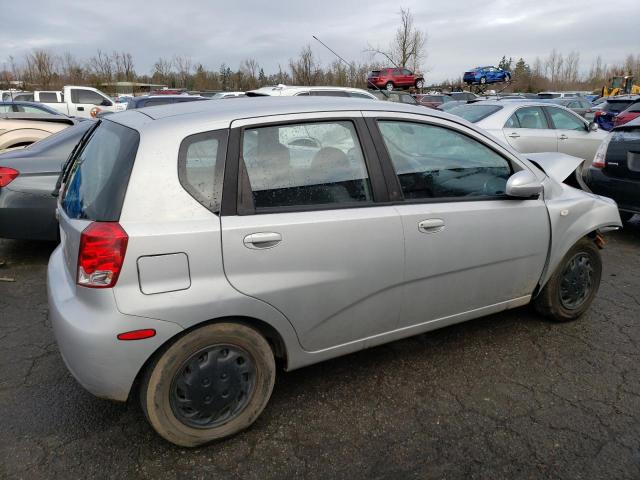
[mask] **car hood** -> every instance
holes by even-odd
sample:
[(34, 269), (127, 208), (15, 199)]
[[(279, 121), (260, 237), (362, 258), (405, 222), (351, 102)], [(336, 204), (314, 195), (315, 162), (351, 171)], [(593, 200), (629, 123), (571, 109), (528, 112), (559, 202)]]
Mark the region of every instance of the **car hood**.
[(533, 163), (542, 170), (548, 176), (554, 180), (561, 183), (575, 171), (585, 160), (581, 158), (557, 152), (545, 152), (543, 153), (534, 153), (522, 154), (526, 159)]

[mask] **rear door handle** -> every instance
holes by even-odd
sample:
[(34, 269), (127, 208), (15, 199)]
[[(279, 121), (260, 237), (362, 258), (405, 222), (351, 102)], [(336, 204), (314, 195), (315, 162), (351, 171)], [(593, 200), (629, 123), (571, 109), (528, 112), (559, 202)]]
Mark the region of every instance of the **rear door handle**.
[(514, 132), (508, 135), (511, 138), (518, 138), (521, 136), (517, 133)]
[(435, 233), (443, 230), (445, 226), (445, 223), (443, 219), (436, 218), (424, 220), (418, 223), (418, 228), (420, 232), (425, 233)]
[(84, 107), (77, 107), (77, 111), (84, 111)]
[(561, 140), (565, 140), (568, 139), (568, 136), (567, 136), (563, 134), (559, 136), (560, 141)]
[(252, 249), (265, 249), (274, 247), (282, 241), (282, 237), (281, 234), (274, 232), (262, 232), (250, 234), (244, 237), (243, 242), (246, 247)]

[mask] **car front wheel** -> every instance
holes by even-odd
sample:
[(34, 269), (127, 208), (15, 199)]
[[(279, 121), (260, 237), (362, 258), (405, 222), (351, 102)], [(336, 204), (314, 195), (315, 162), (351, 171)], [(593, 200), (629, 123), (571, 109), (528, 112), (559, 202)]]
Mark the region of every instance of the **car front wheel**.
[(480, 84), (486, 84), (486, 79), (485, 77), (481, 77), (480, 80)]
[(148, 368), (141, 386), (141, 401), (143, 410), (152, 427), (165, 439), (179, 446), (193, 447), (230, 436), (250, 426), (257, 418), (269, 400), (275, 380), (275, 363), (273, 353), (266, 339), (255, 330), (242, 324), (230, 323), (214, 323), (197, 329), (177, 340)]
[(583, 238), (574, 245), (564, 257), (547, 283), (534, 302), (535, 309), (540, 313), (555, 321), (562, 322), (574, 320), (580, 317), (590, 306), (598, 290), (601, 278), (602, 268), (602, 263), (599, 250), (593, 241), (588, 238)]
[(386, 83), (385, 87), (387, 91), (392, 91), (394, 89), (394, 85), (393, 82), (390, 81)]
[(422, 79), (418, 79), (417, 81), (416, 79), (415, 87), (419, 89), (422, 89), (424, 86), (424, 80)]

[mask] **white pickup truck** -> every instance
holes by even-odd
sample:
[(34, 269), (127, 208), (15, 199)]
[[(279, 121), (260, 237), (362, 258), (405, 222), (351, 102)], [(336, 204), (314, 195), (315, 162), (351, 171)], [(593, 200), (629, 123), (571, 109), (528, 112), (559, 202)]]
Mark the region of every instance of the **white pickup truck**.
[(44, 91), (24, 92), (14, 95), (14, 100), (33, 101), (42, 103), (47, 105), (61, 113), (71, 116), (92, 118), (96, 116), (98, 112), (103, 111), (115, 112), (125, 110), (127, 105), (124, 103), (117, 103), (101, 91), (91, 87), (77, 86), (65, 86), (62, 91)]

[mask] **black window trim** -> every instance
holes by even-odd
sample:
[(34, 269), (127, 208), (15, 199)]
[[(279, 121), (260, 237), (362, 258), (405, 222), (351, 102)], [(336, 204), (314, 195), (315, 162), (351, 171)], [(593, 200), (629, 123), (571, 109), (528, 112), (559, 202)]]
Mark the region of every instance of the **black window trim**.
[[(178, 178), (182, 188), (204, 208), (217, 215), (222, 211), (222, 196), (223, 180), (225, 172), (226, 157), (228, 153), (229, 138), (230, 134), (228, 128), (225, 128), (201, 132), (184, 137), (179, 145), (177, 168)], [(213, 187), (214, 195), (217, 192), (220, 199), (220, 204), (211, 208), (207, 207), (203, 202), (204, 200), (200, 195), (186, 180), (186, 156), (190, 145), (199, 141), (215, 139), (222, 143), (218, 148), (221, 153), (220, 157), (216, 156), (216, 161), (214, 169), (214, 183)], [(226, 133), (219, 138), (220, 133)]]
[[(390, 204), (395, 205), (471, 202), (486, 201), (515, 200), (519, 201), (530, 200), (517, 197), (511, 197), (505, 194), (488, 196), (438, 197), (419, 199), (405, 199), (397, 174), (378, 125), (378, 121), (392, 121), (422, 124), (444, 128), (454, 131), (480, 143), (504, 159), (510, 167), (511, 175), (525, 167), (515, 164), (519, 168), (514, 168), (514, 162), (491, 145), (474, 137), (463, 131), (448, 125), (414, 119), (380, 116), (366, 118), (366, 123), (372, 135), (374, 143), (384, 170), (388, 189), (390, 193)], [(539, 195), (530, 199), (538, 199)]]
[[(383, 175), (379, 159), (368, 129), (362, 117), (342, 116), (338, 115), (329, 117), (308, 118), (250, 124), (239, 127), (231, 128), (229, 138), (223, 188), (221, 216), (242, 215), (252, 215), (312, 211), (335, 210), (351, 208), (367, 208), (389, 203), (386, 181)], [(330, 123), (333, 122), (349, 122), (353, 125), (360, 144), (372, 191), (373, 200), (366, 202), (350, 202), (309, 205), (272, 207), (256, 209), (253, 202), (248, 175), (242, 159), (242, 142), (245, 130), (265, 127), (287, 125), (297, 125), (313, 123)]]

